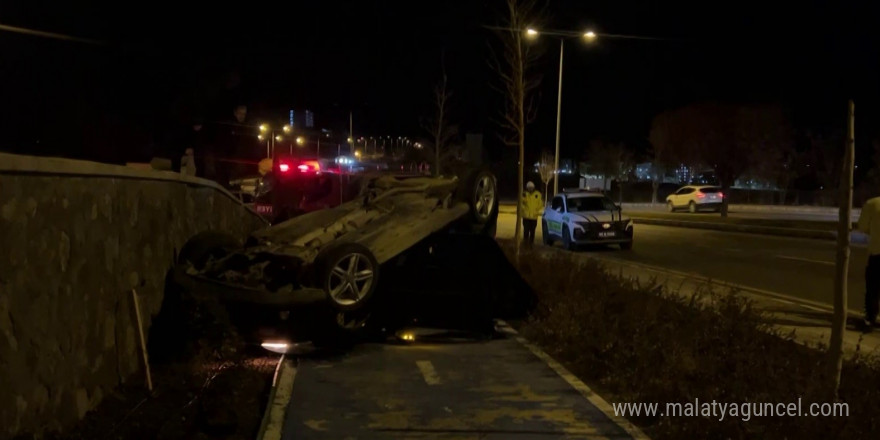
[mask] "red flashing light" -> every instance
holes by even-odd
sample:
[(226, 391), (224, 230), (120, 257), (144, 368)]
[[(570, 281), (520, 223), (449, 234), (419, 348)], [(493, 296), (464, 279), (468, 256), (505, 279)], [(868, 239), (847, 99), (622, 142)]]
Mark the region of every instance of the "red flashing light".
[(314, 173), (316, 174), (321, 172), (321, 167), (319, 162), (315, 160), (309, 160), (305, 161), (295, 161), (293, 164), (287, 161), (278, 163), (278, 171), (281, 173), (288, 173), (295, 169), (302, 173)]
[(724, 194), (721, 192), (719, 192), (719, 196), (720, 198), (724, 198)]
[(312, 160), (308, 161), (304, 161), (297, 167), (299, 171), (304, 173), (311, 172), (319, 173), (321, 170), (320, 163), (317, 161)]

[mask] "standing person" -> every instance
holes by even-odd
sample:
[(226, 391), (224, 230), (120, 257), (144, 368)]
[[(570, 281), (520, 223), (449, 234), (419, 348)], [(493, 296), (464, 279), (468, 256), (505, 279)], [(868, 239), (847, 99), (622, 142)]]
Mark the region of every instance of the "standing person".
[(538, 218), (542, 211), (544, 206), (543, 200), (540, 192), (536, 190), (533, 182), (529, 181), (526, 186), (526, 191), (522, 194), (520, 203), (523, 221), (524, 235), (524, 243), (529, 246), (533, 245), (534, 241)]
[(866, 269), (865, 316), (862, 326), (864, 331), (869, 331), (878, 326), (877, 319), (880, 312), (880, 197), (874, 197), (865, 202), (862, 208), (858, 224), (858, 229), (869, 236), (868, 255), (868, 261)]
[(192, 176), (196, 176), (196, 165), (194, 156), (194, 152), (192, 148), (187, 148), (184, 155), (181, 159), (180, 166), (180, 170), (181, 174)]

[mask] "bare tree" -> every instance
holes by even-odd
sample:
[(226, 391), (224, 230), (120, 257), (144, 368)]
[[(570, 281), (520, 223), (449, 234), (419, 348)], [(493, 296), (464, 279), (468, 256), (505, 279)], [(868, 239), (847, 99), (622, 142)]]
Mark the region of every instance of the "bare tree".
[[(703, 103), (688, 106), (662, 115), (656, 119), (652, 132), (652, 143), (656, 148), (660, 147), (668, 162), (683, 163), (693, 166), (704, 165), (713, 168), (722, 188), (726, 194), (739, 177), (754, 167), (757, 158), (772, 146), (789, 141), (790, 137), (786, 116), (781, 108), (773, 106), (741, 106), (713, 103)], [(728, 214), (728, 199), (724, 198), (721, 209), (722, 218)]]
[(658, 195), (659, 187), (666, 173), (666, 168), (672, 164), (672, 159), (675, 150), (678, 144), (677, 134), (673, 126), (673, 117), (671, 112), (664, 112), (654, 118), (650, 129), (649, 140), (651, 144), (651, 167), (652, 191), (652, 204), (658, 203)]
[(555, 160), (555, 156), (552, 152), (545, 150), (542, 154), (538, 167), (538, 170), (544, 185), (544, 193), (545, 199), (548, 195), (548, 191), (549, 183), (556, 175)]
[(852, 211), (853, 187), (854, 151), (854, 104), (851, 99), (848, 104), (848, 130), (840, 182), (839, 216), (835, 278), (833, 301), (834, 309), (828, 355), (828, 372), (830, 379), (830, 397), (838, 397), (843, 361), (843, 339), (846, 325), (847, 295), (847, 278), (850, 256), (850, 246), (852, 223), (851, 219)]
[(624, 179), (635, 165), (635, 153), (630, 149), (626, 143), (622, 142), (618, 142), (612, 145), (612, 153), (614, 156), (615, 162), (614, 177), (617, 182), (618, 192), (618, 203), (623, 204), (623, 181)]
[(755, 176), (771, 183), (777, 187), (780, 191), (780, 203), (784, 205), (786, 203), (788, 191), (798, 172), (797, 165), (798, 154), (794, 146), (793, 137), (790, 136), (786, 138), (780, 137), (776, 143), (768, 145), (768, 149), (760, 154), (764, 156), (762, 160), (756, 161), (754, 172)]
[[(526, 30), (529, 26), (537, 25), (538, 15), (536, 0), (506, 0), (506, 13), (501, 26), (494, 28), (501, 42), (501, 55), (494, 51), (489, 60), (490, 67), (495, 71), (499, 80), (497, 85), (492, 86), (505, 96), (505, 107), (499, 124), (506, 133), (503, 140), (506, 144), (518, 148), (518, 170), (517, 189), (518, 193), (523, 190), (525, 151), (525, 132), (527, 124), (533, 120), (537, 105), (532, 93), (540, 84), (541, 77), (533, 72), (539, 57), (537, 48), (524, 42)], [(515, 232), (515, 238), (518, 253), (522, 234), (521, 223), (522, 215), (520, 203), (518, 204)]]
[(603, 175), (603, 188), (609, 188), (609, 180), (616, 180), (618, 183), (619, 195), (619, 203), (622, 203), (622, 191), (620, 184), (634, 163), (635, 156), (630, 150), (624, 142), (609, 142), (599, 139), (592, 139), (587, 150), (588, 168), (590, 173)]
[(447, 142), (459, 132), (457, 126), (449, 124), (449, 101), (452, 95), (451, 91), (448, 87), (448, 80), (445, 68), (445, 54), (441, 54), (441, 78), (434, 87), (434, 98), (435, 114), (431, 119), (422, 123), (423, 128), (431, 134), (433, 138), (434, 176), (439, 175), (441, 168), (441, 151), (445, 150)]

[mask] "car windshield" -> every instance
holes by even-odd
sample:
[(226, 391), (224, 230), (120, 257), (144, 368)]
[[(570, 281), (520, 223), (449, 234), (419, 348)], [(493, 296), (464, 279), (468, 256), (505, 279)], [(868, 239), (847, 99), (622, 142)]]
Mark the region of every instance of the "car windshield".
[(569, 199), (568, 206), (569, 212), (598, 211), (608, 210), (613, 209), (613, 203), (601, 197), (581, 197)]

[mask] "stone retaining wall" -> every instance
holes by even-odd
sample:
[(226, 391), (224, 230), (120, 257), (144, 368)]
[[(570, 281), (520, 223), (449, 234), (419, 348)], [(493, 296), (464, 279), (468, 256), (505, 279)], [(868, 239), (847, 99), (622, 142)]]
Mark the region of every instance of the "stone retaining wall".
[(166, 274), (179, 250), (189, 237), (206, 230), (223, 230), (240, 237), (266, 225), (262, 219), (213, 182), (168, 172), (148, 171), (82, 161), (0, 154), (0, 438), (11, 438), (20, 433), (41, 433), (73, 424), (119, 384), (128, 380), (141, 380), (142, 367), (130, 290), (137, 290), (146, 333), (162, 303)]

